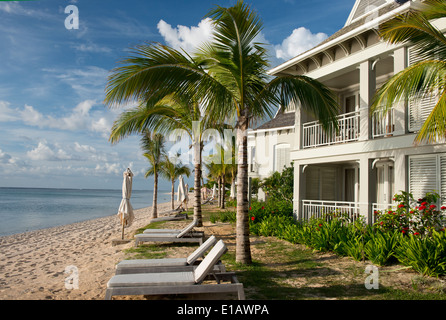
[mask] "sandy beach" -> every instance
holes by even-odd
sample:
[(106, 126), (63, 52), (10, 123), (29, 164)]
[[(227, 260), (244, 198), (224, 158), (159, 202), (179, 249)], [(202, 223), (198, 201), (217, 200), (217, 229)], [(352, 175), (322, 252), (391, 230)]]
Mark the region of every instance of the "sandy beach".
[[(0, 237), (0, 300), (87, 300), (104, 299), (106, 284), (114, 272), (115, 264), (124, 258), (125, 254), (123, 250), (133, 246), (135, 242), (113, 246), (112, 240), (121, 239), (121, 229), (117, 215), (112, 215), (106, 217), (67, 225), (8, 236)], [(125, 229), (125, 238), (132, 238), (134, 231), (146, 225), (150, 222), (152, 208), (148, 207), (134, 211), (135, 217), (132, 225)], [(66, 283), (66, 278), (75, 275), (76, 270), (78, 274), (78, 288), (70, 288), (70, 283)], [(158, 204), (158, 213), (170, 211), (170, 202)]]

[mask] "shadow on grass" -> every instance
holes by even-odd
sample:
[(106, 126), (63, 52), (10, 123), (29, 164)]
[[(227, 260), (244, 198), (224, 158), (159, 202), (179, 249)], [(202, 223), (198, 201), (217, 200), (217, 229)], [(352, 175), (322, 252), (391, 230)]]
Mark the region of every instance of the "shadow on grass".
[(331, 283), (321, 284), (308, 282), (309, 277), (325, 275), (339, 275), (340, 273), (334, 270), (328, 268), (306, 269), (298, 269), (279, 272), (265, 269), (267, 268), (258, 265), (252, 267), (248, 270), (237, 272), (239, 281), (243, 283), (245, 288), (247, 299), (264, 300), (285, 300), (308, 299), (377, 299), (391, 292), (386, 288), (381, 286), (378, 290), (366, 289), (364, 283), (345, 284), (337, 283)]

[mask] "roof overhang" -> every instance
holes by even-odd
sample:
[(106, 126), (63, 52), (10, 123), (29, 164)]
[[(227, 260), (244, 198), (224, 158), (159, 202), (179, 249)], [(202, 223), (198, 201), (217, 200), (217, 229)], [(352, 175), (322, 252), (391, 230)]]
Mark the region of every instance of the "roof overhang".
[(315, 55), (320, 54), (329, 49), (337, 45), (340, 45), (342, 42), (359, 35), (367, 31), (388, 20), (397, 15), (412, 9), (416, 8), (418, 4), (416, 2), (408, 1), (408, 2), (368, 22), (340, 36), (310, 50), (272, 69), (267, 72), (268, 75), (276, 75), (280, 73), (306, 59), (310, 58)]

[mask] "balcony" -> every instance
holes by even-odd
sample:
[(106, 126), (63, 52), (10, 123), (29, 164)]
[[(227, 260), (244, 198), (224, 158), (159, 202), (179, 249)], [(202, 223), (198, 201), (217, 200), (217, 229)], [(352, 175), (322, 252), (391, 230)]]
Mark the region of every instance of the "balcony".
[[(308, 122), (303, 125), (303, 148), (311, 148), (350, 142), (359, 140), (360, 130), (360, 115), (359, 111), (352, 112), (343, 114), (337, 117), (339, 126), (339, 132), (333, 131), (328, 133), (324, 131), (319, 121)], [(392, 137), (395, 129), (395, 123), (394, 110), (392, 109), (383, 115), (377, 111), (371, 118), (371, 135), (372, 139), (384, 137)]]
[(393, 136), (393, 133), (395, 129), (394, 114), (394, 109), (392, 109), (383, 115), (379, 112), (375, 112), (372, 117), (372, 137), (373, 139), (383, 137), (388, 137)]
[(360, 132), (360, 116), (359, 111), (352, 112), (343, 114), (337, 117), (339, 126), (339, 132), (334, 131), (328, 133), (324, 131), (322, 125), (317, 121), (310, 122), (303, 125), (303, 148), (309, 148), (349, 142), (358, 140)]

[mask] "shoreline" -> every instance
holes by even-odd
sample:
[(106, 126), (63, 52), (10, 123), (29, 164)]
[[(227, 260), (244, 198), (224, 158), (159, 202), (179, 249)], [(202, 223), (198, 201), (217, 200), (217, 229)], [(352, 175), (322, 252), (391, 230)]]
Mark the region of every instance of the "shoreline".
[[(103, 299), (107, 282), (114, 273), (116, 263), (125, 257), (124, 249), (133, 247), (134, 241), (116, 246), (112, 246), (112, 240), (120, 240), (122, 231), (117, 214), (83, 221), (60, 226), (24, 232), (0, 237), (0, 300), (90, 300)], [(135, 219), (130, 227), (126, 228), (124, 238), (133, 240), (133, 233), (150, 222), (152, 206), (134, 210)], [(78, 272), (78, 288), (70, 288), (67, 278), (74, 274), (74, 269)], [(171, 202), (158, 203), (158, 210), (159, 214), (170, 210)]]

